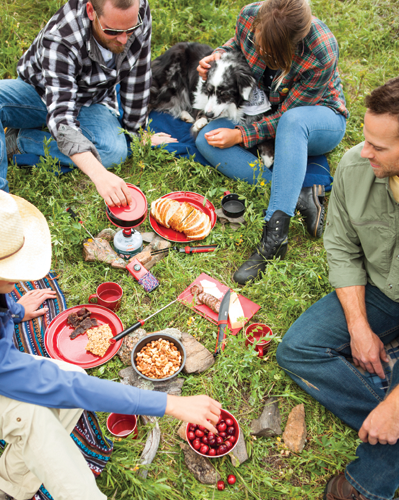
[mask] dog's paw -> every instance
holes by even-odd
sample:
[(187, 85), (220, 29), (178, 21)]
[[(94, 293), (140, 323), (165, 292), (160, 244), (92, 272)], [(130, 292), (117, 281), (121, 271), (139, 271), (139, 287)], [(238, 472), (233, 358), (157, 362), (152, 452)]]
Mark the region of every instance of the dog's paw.
[(186, 111), (182, 111), (180, 115), (180, 119), (183, 121), (187, 123), (194, 123), (194, 118)]
[(274, 161), (274, 141), (272, 140), (267, 140), (257, 145), (258, 149), (261, 158), (265, 167), (269, 168), (273, 165)]
[(274, 161), (274, 156), (265, 155), (261, 155), (262, 160), (265, 167), (269, 168), (273, 165)]
[(208, 124), (208, 121), (206, 117), (201, 117), (200, 119), (196, 120), (192, 128), (192, 130), (194, 134), (198, 134), (200, 130)]

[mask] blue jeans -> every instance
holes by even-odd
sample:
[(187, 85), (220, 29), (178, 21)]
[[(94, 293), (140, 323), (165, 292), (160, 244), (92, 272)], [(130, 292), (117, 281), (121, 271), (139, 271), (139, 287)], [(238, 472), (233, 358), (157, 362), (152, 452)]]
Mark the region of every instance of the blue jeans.
[[(350, 339), (344, 314), (336, 293), (332, 292), (310, 307), (288, 330), (277, 350), (277, 360), (279, 364), (296, 383), (338, 417), (355, 430), (359, 430), (369, 413), (383, 400), (385, 395), (382, 389), (379, 394), (370, 378), (366, 378), (347, 360), (351, 358)], [(358, 458), (347, 466), (345, 473), (347, 480), (362, 494), (369, 500), (385, 500), (392, 499), (396, 490), (399, 486), (399, 442), (394, 445), (371, 445), (367, 443), (360, 444), (356, 452)], [(377, 288), (369, 284), (366, 287), (366, 305), (367, 315), (371, 328), (380, 338), (385, 345), (399, 336), (399, 303), (392, 301)], [(399, 361), (392, 370), (389, 391), (399, 384)], [(309, 386), (306, 382), (310, 383), (318, 389)]]
[[(40, 130), (46, 125), (47, 109), (34, 87), (19, 79), (0, 80), (0, 189), (8, 191), (8, 183), (6, 179), (8, 166), (6, 150), (4, 128), (8, 127), (21, 129), (17, 139), (18, 148), (21, 153), (29, 153), (44, 157), (44, 150), (43, 139), (52, 137), (50, 133)], [(78, 115), (81, 131), (95, 146), (100, 156), (103, 166), (108, 168), (125, 160), (128, 152), (127, 142), (124, 134), (120, 134), (120, 124), (118, 118), (106, 107), (100, 104), (95, 104), (88, 107), (82, 107)], [(73, 164), (70, 158), (60, 152), (56, 142), (52, 141), (49, 146), (49, 152), (51, 156), (58, 158), (62, 166), (69, 166)]]
[[(275, 159), (272, 169), (264, 168), (262, 176), (265, 182), (271, 182), (271, 196), (265, 220), (269, 220), (275, 211), (280, 210), (290, 216), (294, 215), (297, 202), (306, 173), (307, 162), (308, 156), (315, 156), (327, 153), (336, 147), (343, 138), (346, 128), (346, 118), (325, 106), (305, 106), (291, 109), (285, 112), (280, 118), (277, 129), (275, 143)], [(235, 124), (224, 117), (211, 122), (200, 131), (196, 141), (196, 145), (200, 152), (212, 166), (217, 167), (218, 171), (231, 178), (244, 180), (251, 184), (256, 183), (259, 175), (259, 168), (255, 170), (250, 165), (256, 161), (257, 157), (248, 150), (240, 146), (223, 149), (210, 146), (203, 135), (217, 128), (234, 128)]]

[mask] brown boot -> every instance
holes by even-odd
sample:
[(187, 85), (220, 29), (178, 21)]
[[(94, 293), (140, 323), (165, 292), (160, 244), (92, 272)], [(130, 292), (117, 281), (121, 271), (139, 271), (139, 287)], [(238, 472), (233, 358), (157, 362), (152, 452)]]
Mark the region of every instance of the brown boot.
[(359, 493), (346, 479), (344, 475), (340, 474), (332, 477), (327, 484), (324, 493), (323, 500), (368, 500), (364, 496)]

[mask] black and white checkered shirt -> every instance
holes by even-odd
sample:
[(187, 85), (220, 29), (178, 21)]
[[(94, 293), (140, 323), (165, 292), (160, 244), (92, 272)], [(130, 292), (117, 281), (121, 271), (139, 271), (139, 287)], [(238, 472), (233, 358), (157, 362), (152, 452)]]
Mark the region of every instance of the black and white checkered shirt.
[(151, 79), (151, 54), (150, 50), (151, 36), (151, 16), (148, 0), (140, 0), (140, 15), (144, 23), (129, 37), (123, 53), (116, 55), (115, 69), (108, 68), (102, 57), (101, 52), (92, 34), (91, 23), (86, 11), (87, 0), (69, 0), (50, 20), (37, 36), (28, 50), (19, 61), (17, 70), (20, 77), (34, 87), (46, 105), (48, 110), (47, 125), (62, 152), (68, 156), (90, 150), (98, 157), (95, 147), (80, 131), (80, 125), (77, 118), (81, 107), (99, 103), (106, 105), (118, 114), (118, 108), (115, 87), (120, 82), (120, 93), (122, 106), (124, 111), (122, 126), (131, 132), (137, 132), (139, 128), (145, 124)]

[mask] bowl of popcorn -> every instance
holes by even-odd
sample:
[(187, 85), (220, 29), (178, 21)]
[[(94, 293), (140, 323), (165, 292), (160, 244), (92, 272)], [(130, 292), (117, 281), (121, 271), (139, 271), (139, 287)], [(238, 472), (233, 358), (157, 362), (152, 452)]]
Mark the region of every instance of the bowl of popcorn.
[(131, 354), (132, 366), (138, 375), (148, 380), (155, 382), (159, 382), (168, 380), (178, 375), (183, 368), (186, 360), (186, 352), (182, 343), (171, 335), (160, 333), (154, 333), (143, 338), (136, 344)]

